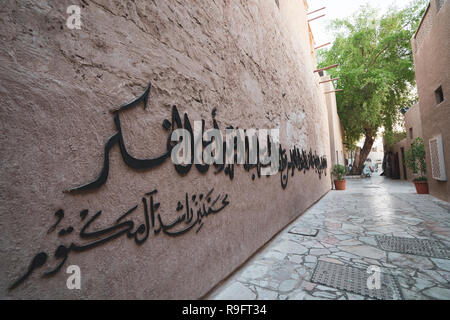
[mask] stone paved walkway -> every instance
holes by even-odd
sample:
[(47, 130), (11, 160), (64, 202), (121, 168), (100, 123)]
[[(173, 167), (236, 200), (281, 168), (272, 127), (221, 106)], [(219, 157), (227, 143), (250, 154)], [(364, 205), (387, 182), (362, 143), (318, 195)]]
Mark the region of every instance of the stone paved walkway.
[[(347, 180), (347, 191), (332, 191), (279, 234), (275, 239), (245, 265), (211, 293), (206, 299), (292, 299), (296, 300), (313, 299), (369, 299), (359, 295), (312, 283), (310, 278), (319, 259), (341, 264), (347, 264), (366, 269), (371, 265), (381, 266), (381, 272), (390, 273), (397, 278), (404, 299), (450, 299), (450, 260), (384, 251), (377, 246), (375, 235), (383, 235), (436, 240), (450, 247), (450, 204), (428, 195), (416, 195), (413, 184), (405, 181), (395, 181), (377, 176), (367, 179)], [(294, 226), (302, 230), (319, 229), (317, 236), (304, 236), (288, 233)]]

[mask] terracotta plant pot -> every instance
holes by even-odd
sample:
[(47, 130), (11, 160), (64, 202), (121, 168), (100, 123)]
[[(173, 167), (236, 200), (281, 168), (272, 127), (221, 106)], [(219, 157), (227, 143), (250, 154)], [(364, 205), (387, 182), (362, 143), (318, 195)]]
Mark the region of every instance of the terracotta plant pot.
[(345, 190), (346, 188), (346, 181), (344, 180), (334, 180), (334, 182), (336, 190)]
[(415, 187), (418, 194), (429, 194), (428, 183), (425, 181), (414, 181)]

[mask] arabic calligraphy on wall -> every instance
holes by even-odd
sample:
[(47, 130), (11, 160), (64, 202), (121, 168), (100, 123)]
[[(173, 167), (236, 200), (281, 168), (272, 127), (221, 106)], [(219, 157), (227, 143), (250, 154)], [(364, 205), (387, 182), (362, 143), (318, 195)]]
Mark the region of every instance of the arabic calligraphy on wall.
[[(95, 222), (102, 214), (102, 210), (91, 215), (87, 209), (80, 212), (80, 219), (83, 224), (78, 234), (81, 242), (73, 241), (68, 245), (58, 245), (53, 254), (55, 260), (60, 261), (53, 268), (43, 272), (42, 277), (48, 277), (54, 275), (61, 269), (72, 252), (85, 252), (124, 236), (135, 241), (138, 246), (146, 242), (151, 235), (156, 236), (163, 234), (172, 237), (177, 237), (194, 230), (197, 234), (202, 228), (205, 218), (219, 213), (229, 205), (228, 194), (220, 194), (216, 196), (213, 189), (205, 193), (191, 194), (186, 193), (184, 199), (177, 202), (176, 210), (178, 218), (170, 222), (165, 221), (159, 212), (161, 205), (156, 199), (158, 190), (154, 190), (144, 195), (139, 203), (125, 212), (109, 227), (102, 229), (95, 228)], [(134, 169), (150, 169), (155, 168), (169, 159), (174, 145), (171, 139), (172, 132), (176, 129), (185, 129), (193, 136), (193, 131), (188, 115), (184, 113), (183, 122), (176, 106), (172, 108), (171, 121), (165, 119), (161, 125), (168, 133), (166, 150), (158, 157), (150, 159), (137, 159), (128, 153), (122, 134), (120, 119), (121, 112), (135, 107), (142, 103), (147, 107), (151, 84), (149, 84), (142, 95), (130, 103), (123, 105), (112, 111), (117, 132), (107, 140), (104, 149), (104, 156), (102, 169), (97, 178), (86, 184), (63, 191), (68, 193), (83, 192), (98, 189), (106, 183), (109, 175), (109, 155), (112, 148), (118, 143), (122, 158), (126, 165)], [(287, 189), (289, 177), (293, 177), (296, 171), (305, 173), (313, 169), (320, 179), (326, 173), (327, 161), (326, 156), (320, 156), (310, 151), (301, 150), (296, 147), (288, 151), (279, 145), (279, 171), (282, 189)], [(24, 274), (19, 277), (9, 288), (11, 290), (23, 283), (36, 269), (44, 267), (49, 259), (49, 253), (41, 252), (34, 256)], [(65, 215), (64, 209), (55, 212), (56, 222), (49, 229), (47, 234), (54, 234), (58, 228), (57, 236), (64, 240), (76, 232), (74, 226), (67, 226), (60, 228)], [(267, 167), (258, 160), (256, 164), (249, 164), (248, 160), (243, 166), (244, 170), (251, 174), (252, 180), (262, 177), (261, 168)], [(235, 172), (235, 164), (220, 164), (214, 163), (215, 174), (223, 173), (233, 180)], [(192, 164), (174, 164), (176, 170), (181, 176), (186, 176), (192, 168)], [(136, 226), (131, 217), (138, 209), (142, 210), (145, 223)], [(193, 164), (200, 173), (205, 174), (210, 170), (210, 164)], [(216, 120), (216, 109), (212, 110), (212, 125), (214, 129), (220, 129)], [(248, 152), (249, 144), (247, 139), (244, 147)], [(205, 131), (205, 120), (202, 120), (202, 131)], [(209, 143), (203, 142), (203, 148), (207, 147)], [(225, 150), (227, 142), (223, 142)]]
[[(109, 171), (109, 154), (111, 149), (118, 143), (122, 158), (126, 165), (132, 168), (141, 170), (154, 168), (160, 165), (170, 158), (174, 145), (171, 139), (172, 132), (176, 129), (184, 129), (188, 131), (193, 139), (193, 131), (190, 119), (185, 112), (182, 121), (176, 105), (172, 109), (171, 121), (165, 119), (161, 125), (168, 133), (166, 151), (162, 152), (160, 156), (149, 159), (138, 159), (129, 154), (126, 147), (122, 133), (120, 121), (120, 113), (135, 107), (142, 103), (147, 107), (151, 84), (149, 84), (142, 95), (133, 101), (118, 108), (112, 111), (117, 132), (108, 139), (105, 145), (103, 166), (101, 171), (97, 178), (86, 184), (66, 190), (65, 192), (76, 192), (93, 190), (98, 189), (107, 182)], [(289, 151), (289, 161), (287, 150), (279, 146), (279, 170), (281, 178), (281, 184), (284, 190), (287, 186), (290, 170), (293, 177), (296, 169), (303, 172), (313, 169), (321, 179), (322, 173), (326, 175), (327, 161), (326, 157), (313, 154), (312, 149), (308, 152), (295, 147)], [(213, 165), (216, 169), (215, 174), (223, 172), (233, 181), (235, 170), (235, 164), (219, 164), (215, 163)], [(246, 162), (243, 166), (248, 173), (253, 170), (257, 172), (252, 174), (252, 179), (261, 178), (261, 168), (265, 166), (258, 160), (256, 164), (250, 164), (247, 157)], [(192, 167), (192, 163), (183, 165), (179, 164), (174, 164), (176, 171), (183, 176), (188, 174)], [(196, 169), (202, 174), (206, 174), (210, 168), (210, 164), (195, 164)], [(219, 130), (219, 126), (215, 118), (217, 110), (213, 109), (212, 114), (212, 120), (213, 128)], [(202, 120), (202, 138), (205, 128), (205, 120)], [(248, 156), (249, 145), (247, 137), (245, 147)], [(204, 148), (213, 142), (203, 142)], [(190, 153), (194, 154), (194, 145)], [(223, 149), (226, 149), (226, 142), (223, 142), (224, 146)], [(234, 129), (231, 126), (226, 129)]]
[[(90, 250), (124, 236), (134, 241), (138, 245), (144, 244), (150, 236), (156, 236), (163, 234), (172, 237), (177, 237), (192, 231), (199, 232), (208, 216), (216, 215), (229, 205), (228, 194), (215, 194), (213, 188), (204, 194), (185, 194), (185, 198), (177, 202), (176, 210), (178, 217), (173, 221), (164, 221), (159, 212), (161, 206), (157, 199), (157, 192), (156, 188), (142, 197), (141, 201), (118, 217), (113, 225), (102, 229), (95, 226), (96, 221), (102, 214), (102, 210), (90, 215), (89, 210), (82, 210), (79, 215), (82, 225), (78, 234), (81, 242), (72, 242), (68, 245), (59, 245), (53, 253), (55, 260), (60, 261), (55, 267), (44, 272), (41, 276), (46, 277), (54, 275), (63, 267), (71, 252), (81, 253)], [(40, 252), (34, 256), (26, 272), (15, 281), (9, 288), (11, 290), (17, 287), (22, 283), (37, 269), (43, 267), (47, 262), (50, 256), (45, 252)], [(58, 237), (64, 240), (74, 233), (75, 229), (72, 225), (61, 227), (65, 214), (64, 210), (60, 209), (55, 214), (56, 221), (48, 230), (47, 234), (51, 234), (57, 232)], [(137, 226), (132, 219), (133, 215), (140, 210), (143, 214), (145, 222)]]

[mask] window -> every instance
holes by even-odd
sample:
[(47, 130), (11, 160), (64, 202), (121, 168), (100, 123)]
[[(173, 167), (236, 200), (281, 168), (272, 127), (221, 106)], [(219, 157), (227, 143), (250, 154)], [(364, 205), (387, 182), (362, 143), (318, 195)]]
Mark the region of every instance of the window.
[(409, 128), (409, 133), (410, 139), (413, 139), (413, 128)]
[(436, 104), (439, 104), (444, 101), (444, 96), (442, 88), (442, 86), (440, 86), (436, 91), (435, 89)]

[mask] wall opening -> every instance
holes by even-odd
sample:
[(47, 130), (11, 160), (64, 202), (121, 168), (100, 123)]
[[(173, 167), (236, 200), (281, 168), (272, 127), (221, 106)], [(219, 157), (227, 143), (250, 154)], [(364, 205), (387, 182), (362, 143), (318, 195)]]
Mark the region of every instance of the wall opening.
[(441, 85), (439, 88), (435, 90), (436, 104), (439, 104), (444, 101), (444, 97), (442, 87)]

